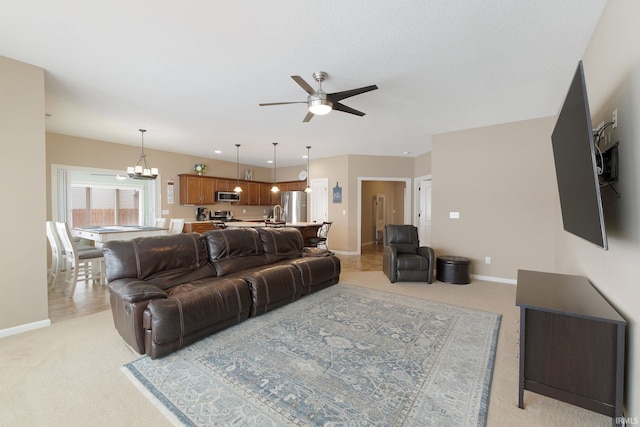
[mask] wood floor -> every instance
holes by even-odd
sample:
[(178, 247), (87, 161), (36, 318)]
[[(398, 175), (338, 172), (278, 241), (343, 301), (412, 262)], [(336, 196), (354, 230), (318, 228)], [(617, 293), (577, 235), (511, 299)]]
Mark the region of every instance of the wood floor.
[[(72, 298), (64, 297), (61, 293), (49, 290), (48, 309), (49, 307), (49, 319), (54, 323), (73, 318), (87, 315), (110, 309), (108, 286), (79, 282)], [(361, 255), (339, 255), (342, 271), (382, 271), (382, 257), (383, 245), (371, 244), (362, 246)]]

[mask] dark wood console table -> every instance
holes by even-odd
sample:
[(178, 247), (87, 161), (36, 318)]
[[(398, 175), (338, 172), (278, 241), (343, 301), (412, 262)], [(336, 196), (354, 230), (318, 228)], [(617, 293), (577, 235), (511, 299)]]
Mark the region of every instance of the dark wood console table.
[(612, 417), (614, 425), (618, 423), (623, 424), (623, 401), (625, 334), (626, 322), (590, 283), (585, 277), (523, 270), (518, 270), (516, 305), (520, 307), (520, 358), (518, 407), (524, 408), (524, 389), (544, 395)]

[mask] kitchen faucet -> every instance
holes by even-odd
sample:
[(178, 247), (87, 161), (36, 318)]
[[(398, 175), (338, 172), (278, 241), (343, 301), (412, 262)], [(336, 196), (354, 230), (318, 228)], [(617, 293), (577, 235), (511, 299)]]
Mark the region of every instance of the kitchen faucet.
[(279, 205), (275, 205), (273, 209), (274, 221), (281, 221), (282, 211), (282, 207), (278, 204)]

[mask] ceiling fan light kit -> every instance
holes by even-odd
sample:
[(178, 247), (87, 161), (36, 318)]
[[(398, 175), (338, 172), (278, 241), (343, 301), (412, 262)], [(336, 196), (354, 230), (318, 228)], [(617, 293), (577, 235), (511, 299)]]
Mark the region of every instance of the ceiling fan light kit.
[(377, 85), (373, 85), (355, 89), (327, 94), (322, 88), (322, 82), (328, 78), (328, 73), (321, 71), (313, 73), (314, 80), (318, 82), (319, 88), (315, 91), (301, 76), (290, 76), (294, 81), (308, 93), (307, 101), (295, 102), (286, 102), (266, 103), (258, 104), (261, 106), (267, 106), (303, 103), (307, 103), (308, 112), (302, 122), (308, 122), (312, 119), (314, 115), (325, 115), (334, 110), (356, 115), (361, 117), (366, 114), (340, 103), (341, 100), (370, 91), (378, 89)]
[(308, 98), (308, 103), (309, 105), (308, 110), (315, 115), (325, 115), (332, 111), (333, 104), (326, 99), (326, 93), (323, 92), (316, 95), (310, 95)]

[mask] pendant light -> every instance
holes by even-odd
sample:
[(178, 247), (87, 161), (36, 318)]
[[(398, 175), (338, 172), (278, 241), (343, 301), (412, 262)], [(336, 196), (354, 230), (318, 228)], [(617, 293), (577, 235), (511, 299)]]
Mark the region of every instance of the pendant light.
[(242, 188), (239, 185), (239, 150), (240, 144), (235, 144), (236, 148), (237, 155), (236, 156), (236, 170), (237, 174), (236, 179), (236, 186), (233, 191), (237, 193), (238, 193), (242, 192)]
[(307, 193), (313, 192), (309, 184), (309, 178), (310, 180), (309, 174), (310, 170), (309, 169), (309, 160), (310, 158), (309, 151), (311, 147), (312, 146), (306, 146), (307, 150), (307, 185), (304, 191)]
[(146, 131), (146, 129), (138, 129), (141, 133), (142, 140), (141, 145), (141, 153), (138, 161), (136, 165), (127, 167), (127, 173), (129, 177), (134, 179), (151, 180), (155, 180), (159, 172), (157, 168), (150, 168), (147, 163), (146, 156), (144, 149), (144, 134)]
[(276, 158), (276, 148), (278, 144), (277, 142), (273, 142), (274, 152), (274, 161), (273, 159), (274, 167), (274, 183), (271, 189), (271, 192), (276, 193), (280, 191), (278, 186), (277, 183), (276, 171), (277, 167)]

